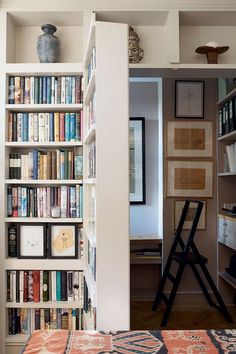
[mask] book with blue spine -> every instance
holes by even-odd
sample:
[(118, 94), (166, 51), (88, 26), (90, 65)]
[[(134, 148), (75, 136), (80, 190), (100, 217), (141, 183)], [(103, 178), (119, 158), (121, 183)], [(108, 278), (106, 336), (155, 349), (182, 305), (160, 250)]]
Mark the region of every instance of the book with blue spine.
[(80, 216), (80, 187), (81, 187), (80, 185), (76, 185), (76, 218), (79, 218)]
[(21, 113), (17, 113), (17, 140), (18, 142), (22, 142), (22, 135), (23, 119), (23, 114)]
[(83, 186), (81, 185), (79, 189), (80, 197), (79, 195), (80, 206), (80, 210), (79, 217), (82, 218), (83, 218)]
[(17, 187), (16, 190), (17, 188), (17, 209), (18, 215), (16, 216), (21, 217), (22, 215), (22, 191), (21, 187)]
[(76, 140), (76, 113), (72, 113), (74, 112), (70, 113), (70, 141), (73, 142)]
[(57, 301), (61, 301), (61, 273), (60, 271), (56, 271), (56, 299)]
[(68, 142), (70, 141), (70, 113), (65, 113), (65, 141)]
[(50, 112), (49, 115), (49, 141), (52, 142), (54, 141), (54, 113)]
[(37, 149), (33, 149), (33, 179), (36, 180), (38, 179), (38, 151)]
[(46, 102), (47, 104), (51, 104), (51, 77), (49, 76), (47, 76), (47, 102)]
[(29, 126), (28, 120), (29, 122), (29, 117), (28, 113), (23, 113), (22, 122), (23, 129), (22, 130), (22, 141), (25, 142), (29, 141), (29, 137), (28, 134), (29, 136), (28, 132)]
[(27, 189), (26, 187), (22, 187), (21, 190), (21, 194), (22, 194), (21, 198), (22, 202), (21, 209), (21, 216), (23, 217), (27, 217)]

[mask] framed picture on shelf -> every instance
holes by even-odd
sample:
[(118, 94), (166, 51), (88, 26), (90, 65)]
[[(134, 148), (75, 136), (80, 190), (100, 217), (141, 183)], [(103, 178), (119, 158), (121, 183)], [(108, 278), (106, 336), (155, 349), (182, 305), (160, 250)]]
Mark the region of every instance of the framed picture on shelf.
[(64, 259), (62, 258), (70, 259), (74, 259), (78, 258), (78, 225), (74, 224), (61, 224), (50, 224), (48, 228), (48, 258), (53, 258)]
[(199, 124), (199, 122), (193, 121), (167, 121), (167, 157), (212, 157), (212, 122), (208, 122), (204, 121)]
[[(174, 205), (174, 229), (176, 230), (184, 207), (185, 201), (186, 200), (175, 200)], [(186, 218), (185, 222), (183, 226), (183, 230), (189, 230), (191, 229), (193, 220), (197, 207), (195, 203), (190, 203), (189, 209)], [(206, 228), (206, 201), (203, 201), (204, 204), (203, 207), (199, 221), (197, 228), (199, 230), (205, 230)]]
[(136, 118), (130, 118), (129, 127), (129, 151), (130, 171), (129, 169), (130, 175), (130, 204), (145, 204), (146, 200), (145, 183), (145, 118), (141, 117)]
[(195, 81), (179, 80), (175, 80), (175, 118), (204, 118), (204, 81)]
[(181, 161), (172, 161), (168, 160), (167, 163), (167, 197), (212, 197), (212, 193), (213, 185), (212, 187), (213, 173), (213, 163), (209, 161), (189, 161), (185, 160)]
[(21, 258), (30, 259), (36, 258), (40, 259), (42, 258), (46, 258), (47, 254), (46, 255), (47, 244), (46, 239), (47, 241), (46, 234), (46, 224), (21, 224), (23, 225), (18, 225), (17, 232), (18, 233), (17, 238), (17, 258)]

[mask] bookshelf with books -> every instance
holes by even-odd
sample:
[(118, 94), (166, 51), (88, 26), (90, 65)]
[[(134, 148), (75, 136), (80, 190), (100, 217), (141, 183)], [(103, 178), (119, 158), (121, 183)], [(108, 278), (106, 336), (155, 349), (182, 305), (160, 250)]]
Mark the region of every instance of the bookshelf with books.
[[(93, 14), (86, 40), (87, 48), (85, 53), (84, 82), (84, 114), (83, 118), (84, 168), (84, 258), (85, 292), (84, 321), (86, 329), (112, 330), (129, 328), (129, 231), (128, 220), (129, 216), (128, 187), (128, 59), (123, 53), (127, 53), (127, 45), (128, 25), (97, 22)], [(110, 61), (108, 57), (112, 54), (116, 59)], [(123, 136), (122, 144), (118, 135)], [(116, 102), (124, 102), (117, 107)], [(113, 36), (117, 36), (114, 44)], [(117, 85), (113, 85), (114, 79)]]
[[(2, 120), (1, 151), (2, 168), (1, 173), (1, 193), (3, 197), (1, 215), (2, 245), (1, 257), (2, 263), (1, 284), (5, 284), (2, 290), (1, 306), (3, 310), (1, 321), (1, 342), (6, 344), (6, 353), (18, 353), (33, 329), (48, 328), (81, 329), (83, 325), (83, 240), (82, 224), (83, 218), (83, 171), (82, 112), (83, 107), (82, 86), (83, 64), (82, 65), (83, 44), (74, 39), (83, 33), (83, 13), (78, 11), (73, 12), (4, 11), (1, 15), (2, 20), (1, 27), (3, 33), (1, 45), (7, 49), (2, 54), (1, 92), (6, 93), (1, 95), (1, 116), (6, 118)], [(68, 50), (62, 52), (59, 63), (52, 64), (38, 63), (36, 45), (41, 25), (47, 21), (54, 23), (58, 26), (58, 35)], [(45, 229), (44, 242), (41, 246), (41, 237), (37, 240), (44, 253), (26, 255), (25, 241), (32, 244), (40, 228)], [(75, 245), (71, 249), (71, 254), (63, 253), (63, 248), (56, 237), (63, 234), (65, 241)], [(18, 241), (14, 242), (14, 230), (15, 229)], [(47, 289), (44, 295), (42, 289)], [(5, 353), (2, 345), (1, 352)]]
[(218, 102), (218, 170), (218, 243), (218, 262), (219, 288), (226, 301), (230, 304), (235, 303), (235, 282), (228, 272), (228, 268), (230, 263), (231, 257), (236, 255), (236, 245), (235, 241), (236, 229), (236, 193), (234, 193), (235, 188), (236, 168), (236, 112), (235, 108), (236, 100), (236, 93), (234, 89)]

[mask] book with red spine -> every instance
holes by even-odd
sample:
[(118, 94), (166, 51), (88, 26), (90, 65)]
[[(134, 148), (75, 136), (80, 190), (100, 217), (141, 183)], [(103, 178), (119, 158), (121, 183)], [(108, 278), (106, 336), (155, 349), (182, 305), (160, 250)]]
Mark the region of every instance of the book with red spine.
[(40, 271), (38, 270), (34, 270), (32, 271), (33, 281), (33, 301), (35, 302), (39, 302), (40, 300)]

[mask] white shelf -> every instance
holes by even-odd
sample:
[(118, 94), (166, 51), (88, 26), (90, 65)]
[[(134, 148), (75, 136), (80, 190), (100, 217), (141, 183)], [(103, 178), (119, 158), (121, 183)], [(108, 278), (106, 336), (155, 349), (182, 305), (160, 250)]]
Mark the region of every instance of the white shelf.
[(82, 302), (72, 301), (48, 301), (46, 302), (7, 302), (5, 305), (6, 308), (81, 308), (84, 306), (80, 303)]
[(88, 288), (89, 296), (90, 299), (91, 297), (92, 306), (95, 307), (96, 307), (96, 283), (93, 279), (88, 268), (86, 267), (85, 271), (84, 269), (84, 274)]
[(6, 217), (5, 220), (5, 222), (24, 223), (82, 223), (84, 219), (80, 218), (52, 218), (34, 217)]
[(70, 147), (83, 146), (82, 142), (5, 142), (5, 146), (9, 147), (22, 148), (32, 148), (36, 147), (47, 148), (68, 147)]
[(84, 144), (90, 144), (91, 142), (95, 140), (96, 132), (96, 124), (93, 124), (90, 128), (87, 134), (84, 139)]
[(87, 106), (89, 104), (95, 91), (95, 80), (96, 74), (95, 70), (93, 70), (90, 80), (88, 84), (86, 92), (84, 98), (84, 102)]
[(235, 279), (229, 275), (228, 275), (224, 272), (218, 272), (218, 275), (225, 281), (235, 289), (236, 289), (236, 279)]
[(37, 111), (44, 112), (54, 111), (65, 112), (70, 112), (79, 111), (83, 109), (83, 105), (81, 104), (6, 104), (5, 107), (7, 110), (18, 112), (18, 111), (31, 112), (39, 112)]
[(87, 239), (89, 240), (90, 244), (92, 247), (96, 247), (96, 237), (94, 234), (93, 236), (88, 232), (86, 235)]
[(91, 317), (89, 313), (84, 312), (83, 316), (84, 314), (84, 318), (85, 328), (87, 330), (92, 330), (96, 329), (94, 327), (94, 322)]
[(11, 344), (18, 344), (22, 345), (25, 344), (28, 339), (29, 339), (30, 335), (31, 334), (16, 334), (14, 335), (8, 335), (5, 339), (5, 343), (6, 345)]
[(84, 184), (93, 185), (97, 184), (96, 183), (96, 178), (88, 178), (84, 180)]
[(236, 176), (236, 172), (221, 172), (223, 173), (218, 173), (219, 178), (220, 177), (229, 176)]
[[(63, 259), (24, 259), (10, 258), (6, 258), (4, 264), (4, 269), (9, 270), (7, 269), (22, 270), (64, 270), (65, 268), (65, 260)], [(78, 271), (79, 270), (83, 271), (83, 263), (81, 259), (66, 259), (66, 270), (74, 270)]]
[(89, 63), (91, 55), (92, 55), (92, 50), (95, 44), (95, 14), (93, 14), (93, 18), (92, 18), (89, 30), (88, 38), (88, 42), (87, 46), (86, 51), (85, 50), (86, 56), (84, 62), (84, 66), (87, 67)]
[(41, 74), (56, 75), (79, 75), (83, 73), (83, 69), (84, 67), (82, 63), (13, 63), (9, 64), (6, 64), (5, 67), (6, 72), (10, 75), (28, 75), (32, 74), (32, 76), (43, 75)]
[(6, 181), (5, 179), (5, 184), (10, 185), (14, 184), (15, 185), (23, 185), (27, 184), (28, 185), (74, 185), (83, 184), (83, 181), (81, 180), (21, 180), (11, 179), (7, 179)]
[(230, 142), (234, 142), (234, 141), (236, 138), (236, 130), (234, 131), (233, 131), (218, 138), (217, 140), (220, 141)]

